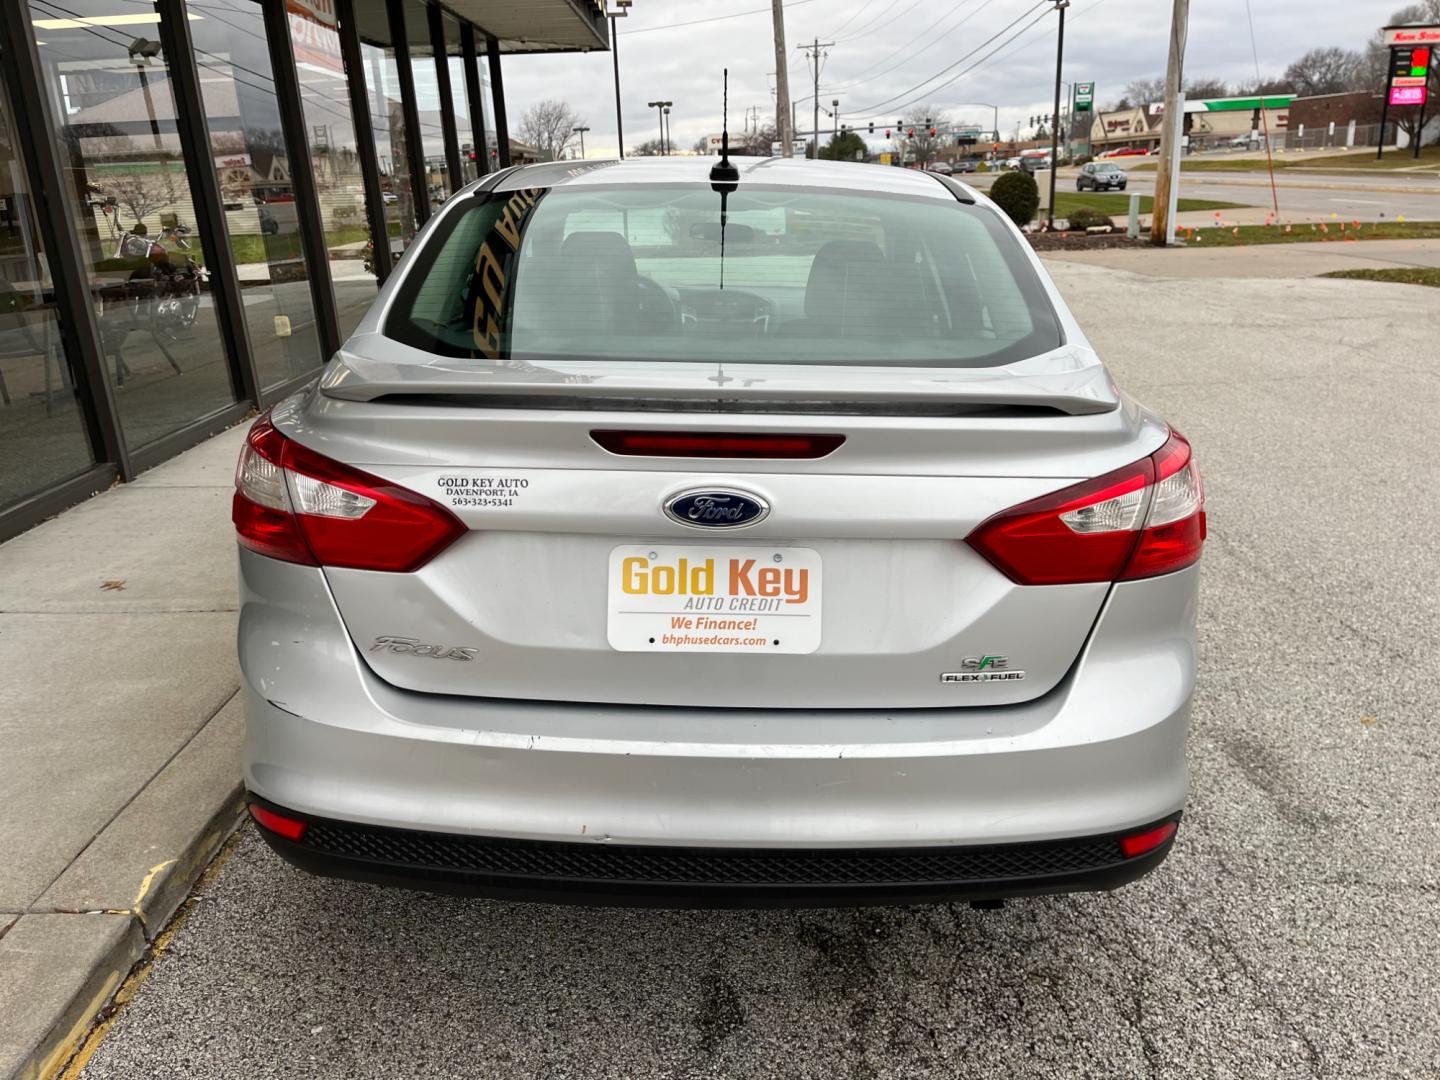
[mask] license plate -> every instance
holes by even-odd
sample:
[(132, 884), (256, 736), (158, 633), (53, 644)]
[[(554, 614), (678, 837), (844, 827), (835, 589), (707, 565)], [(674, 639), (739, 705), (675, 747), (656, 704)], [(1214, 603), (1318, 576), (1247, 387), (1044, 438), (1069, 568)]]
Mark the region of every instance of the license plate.
[(666, 652), (779, 653), (814, 653), (821, 638), (821, 557), (812, 549), (791, 547), (626, 545), (613, 549), (609, 559), (607, 636), (611, 647), (619, 651)]

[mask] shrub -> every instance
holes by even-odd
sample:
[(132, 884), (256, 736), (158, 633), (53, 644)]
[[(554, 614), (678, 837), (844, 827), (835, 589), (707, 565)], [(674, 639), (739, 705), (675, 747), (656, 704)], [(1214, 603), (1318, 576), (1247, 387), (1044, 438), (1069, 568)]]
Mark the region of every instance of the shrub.
[(1015, 224), (1022, 227), (1032, 220), (1039, 206), (1039, 193), (1037, 184), (1033, 176), (1024, 170), (1014, 170), (1001, 175), (992, 186), (989, 193), (990, 197)]
[(1108, 215), (1088, 207), (1081, 207), (1068, 216), (1069, 229), (1082, 231), (1093, 227), (1106, 226), (1113, 228), (1114, 224), (1112, 220)]

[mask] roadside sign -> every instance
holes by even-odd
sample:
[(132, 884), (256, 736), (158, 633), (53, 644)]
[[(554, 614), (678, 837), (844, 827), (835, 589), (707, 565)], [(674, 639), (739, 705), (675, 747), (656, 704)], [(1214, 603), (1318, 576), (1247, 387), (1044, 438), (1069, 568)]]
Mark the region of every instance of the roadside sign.
[(886, 151), (880, 153), (879, 163), (883, 165), (888, 165), (892, 164), (891, 153)]
[(1440, 25), (1417, 25), (1386, 27), (1383, 31), (1383, 44), (1388, 47), (1426, 45), (1440, 45)]
[(1412, 106), (1423, 105), (1426, 101), (1426, 86), (1392, 86), (1387, 104), (1399, 106)]
[(1094, 87), (1094, 82), (1076, 82), (1075, 87), (1075, 111), (1080, 112), (1091, 111), (1093, 107)]

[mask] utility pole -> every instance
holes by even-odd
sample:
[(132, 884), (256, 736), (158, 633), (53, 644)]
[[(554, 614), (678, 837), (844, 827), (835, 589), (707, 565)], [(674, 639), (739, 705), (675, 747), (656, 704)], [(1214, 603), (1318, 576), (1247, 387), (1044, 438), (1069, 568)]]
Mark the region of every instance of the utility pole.
[(834, 42), (820, 43), (817, 36), (811, 45), (801, 45), (802, 50), (807, 52), (811, 61), (813, 78), (813, 112), (812, 135), (813, 141), (811, 155), (812, 159), (819, 159), (819, 78), (821, 62), (821, 49), (833, 46)]
[(791, 108), (788, 79), (783, 6), (782, 0), (772, 0), (776, 73), (776, 123), (783, 158), (793, 157), (793, 128), (791, 122)]
[(623, 141), (623, 130), (618, 53), (618, 37), (616, 19), (628, 16), (628, 10), (634, 0), (615, 0), (609, 13), (611, 47), (614, 71), (618, 157), (622, 160), (625, 156)]
[(1179, 142), (1183, 126), (1183, 107), (1181, 97), (1184, 55), (1187, 35), (1189, 0), (1174, 0), (1165, 90), (1160, 159), (1158, 163), (1151, 222), (1151, 245), (1166, 246), (1170, 242), (1172, 227), (1170, 211), (1172, 191), (1178, 183), (1177, 168)]
[(1055, 9), (1058, 13), (1059, 22), (1058, 27), (1056, 70), (1054, 94), (1054, 109), (1051, 119), (1051, 152), (1049, 166), (1049, 194), (1047, 214), (1047, 226), (1053, 229), (1058, 160), (1061, 92), (1062, 79), (1065, 11), (1069, 4), (1069, 0), (1055, 0)]

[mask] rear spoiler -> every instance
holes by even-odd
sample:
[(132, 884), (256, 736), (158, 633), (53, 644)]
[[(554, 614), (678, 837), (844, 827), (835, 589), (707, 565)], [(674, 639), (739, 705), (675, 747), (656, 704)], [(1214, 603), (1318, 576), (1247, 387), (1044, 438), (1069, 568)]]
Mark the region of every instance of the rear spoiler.
[(332, 399), (359, 401), (398, 398), (490, 407), (553, 408), (674, 409), (678, 411), (750, 412), (783, 411), (788, 404), (803, 412), (900, 412), (936, 415), (997, 410), (1089, 415), (1114, 411), (1121, 401), (1110, 375), (1090, 350), (1067, 346), (1043, 356), (999, 368), (892, 368), (750, 364), (646, 363), (619, 365), (612, 361), (567, 360), (534, 365), (518, 361), (487, 362), (429, 356), (385, 338), (386, 349), (411, 350), (429, 362), (389, 362), (342, 350), (327, 366), (318, 390)]

